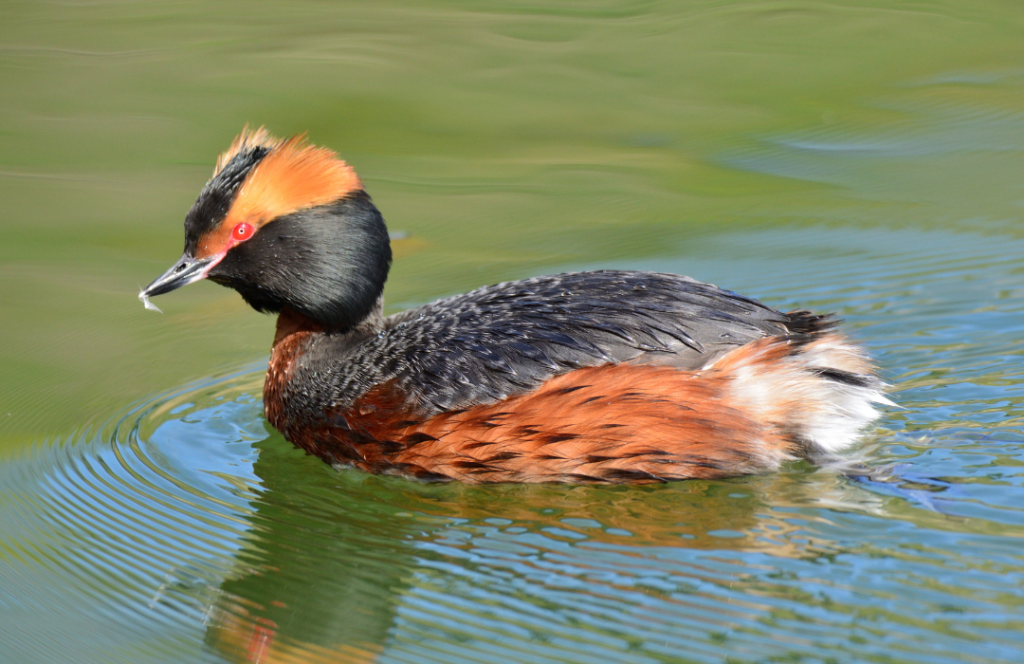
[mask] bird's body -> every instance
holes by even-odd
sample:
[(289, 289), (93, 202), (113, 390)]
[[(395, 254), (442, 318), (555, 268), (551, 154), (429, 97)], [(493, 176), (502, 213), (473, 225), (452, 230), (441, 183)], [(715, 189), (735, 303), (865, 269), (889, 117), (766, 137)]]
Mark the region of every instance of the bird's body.
[(274, 140), (261, 131), (244, 133), (224, 156), (186, 221), (186, 250), (181, 262), (143, 292), (148, 298), (206, 276), (237, 289), (256, 309), (280, 313), (264, 393), (266, 417), (291, 442), (331, 463), (421, 478), (475, 482), (643, 482), (731, 476), (776, 469), (783, 461), (796, 458), (821, 459), (849, 446), (876, 414), (871, 402), (884, 402), (880, 382), (863, 354), (835, 331), (833, 319), (804, 312), (781, 313), (749, 298), (677, 275), (618, 271), (579, 272), (497, 284), (383, 318), (381, 293), (391, 259), (384, 222), (352, 171), (330, 151)]

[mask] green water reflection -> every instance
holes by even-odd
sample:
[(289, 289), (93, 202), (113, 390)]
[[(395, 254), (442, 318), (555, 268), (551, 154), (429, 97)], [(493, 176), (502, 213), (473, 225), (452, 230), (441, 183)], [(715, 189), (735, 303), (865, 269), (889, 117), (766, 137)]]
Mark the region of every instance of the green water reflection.
[[(452, 2), (423, 3), (5, 2), (0, 7), (0, 578), (0, 640), (12, 661), (723, 661), (1022, 661), (1024, 457), (1021, 382), (1024, 131), (1024, 9), (1011, 2)], [(858, 454), (869, 469), (860, 478), (798, 466), (769, 477), (655, 488), (431, 487), (334, 471), (290, 448), (259, 416), (260, 363), (267, 355), (274, 321), (249, 311), (234, 292), (204, 283), (162, 299), (163, 316), (143, 310), (134, 294), (179, 255), (182, 219), (221, 151), (247, 121), (330, 145), (354, 165), (399, 239), (386, 297), (391, 312), (490, 282), (559, 270), (611, 266), (678, 271), (750, 294), (781, 308), (801, 306), (840, 311), (879, 360), (906, 410), (892, 411)]]

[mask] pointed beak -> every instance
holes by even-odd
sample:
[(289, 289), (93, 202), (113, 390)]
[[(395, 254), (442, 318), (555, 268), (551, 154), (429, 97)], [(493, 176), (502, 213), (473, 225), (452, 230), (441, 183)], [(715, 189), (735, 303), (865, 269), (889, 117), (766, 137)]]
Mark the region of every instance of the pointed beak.
[(223, 258), (223, 254), (200, 259), (193, 258), (185, 254), (169, 269), (145, 288), (138, 296), (145, 302), (150, 297), (166, 293), (205, 278), (210, 270)]

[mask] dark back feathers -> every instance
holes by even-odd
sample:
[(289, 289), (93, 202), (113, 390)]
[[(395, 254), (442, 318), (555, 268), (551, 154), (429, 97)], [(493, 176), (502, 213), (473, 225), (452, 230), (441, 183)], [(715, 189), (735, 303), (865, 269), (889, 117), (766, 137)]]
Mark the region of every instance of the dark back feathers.
[(828, 320), (802, 312), (787, 315), (743, 296), (676, 275), (644, 272), (596, 271), (547, 276), (490, 286), (406, 311), (386, 319), (384, 331), (357, 339), (342, 334), (309, 350), (297, 383), (319, 383), (317, 399), (329, 396), (329, 402), (342, 409), (375, 385), (387, 382), (409, 397), (424, 416), (491, 402), (533, 390), (553, 376), (579, 368), (621, 362), (655, 363), (695, 370), (729, 350), (768, 335), (809, 334)]

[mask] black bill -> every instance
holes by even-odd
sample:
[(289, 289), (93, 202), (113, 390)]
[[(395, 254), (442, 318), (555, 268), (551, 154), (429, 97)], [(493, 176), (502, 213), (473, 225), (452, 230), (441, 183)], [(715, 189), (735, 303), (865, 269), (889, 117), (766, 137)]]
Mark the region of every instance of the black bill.
[(205, 277), (210, 268), (219, 261), (222, 256), (216, 256), (200, 259), (194, 258), (184, 254), (172, 267), (146, 287), (138, 296), (145, 301), (150, 297), (163, 294), (192, 283)]

